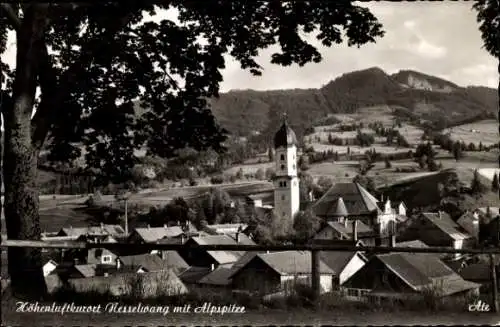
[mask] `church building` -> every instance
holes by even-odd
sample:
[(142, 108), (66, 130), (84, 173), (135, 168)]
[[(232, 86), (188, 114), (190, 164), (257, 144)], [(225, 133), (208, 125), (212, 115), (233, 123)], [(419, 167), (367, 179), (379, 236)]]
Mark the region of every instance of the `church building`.
[(296, 135), (289, 125), (287, 119), (286, 115), (284, 115), (283, 122), (276, 134), (274, 138), (276, 173), (274, 180), (274, 212), (277, 217), (285, 217), (293, 221), (294, 217), (299, 211), (300, 207), (299, 184), (297, 161), (297, 148), (298, 144)]

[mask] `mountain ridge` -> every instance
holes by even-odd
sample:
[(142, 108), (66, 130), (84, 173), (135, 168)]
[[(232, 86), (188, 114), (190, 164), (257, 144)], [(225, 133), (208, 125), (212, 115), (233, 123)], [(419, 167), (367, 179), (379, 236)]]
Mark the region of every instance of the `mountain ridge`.
[(320, 88), (269, 90), (231, 90), (225, 93), (221, 93), (219, 98), (209, 100), (214, 115), (220, 124), (232, 134), (238, 136), (249, 136), (257, 133), (268, 139), (277, 128), (282, 113), (287, 112), (290, 123), (300, 138), (306, 129), (316, 121), (330, 114), (341, 113), (354, 113), (364, 107), (383, 105), (405, 108), (421, 119), (432, 121), (446, 120), (448, 124), (456, 123), (457, 119), (496, 117), (498, 100), (497, 89), (480, 86), (460, 86), (444, 79), (409, 69), (404, 69), (390, 75), (377, 66), (342, 74)]

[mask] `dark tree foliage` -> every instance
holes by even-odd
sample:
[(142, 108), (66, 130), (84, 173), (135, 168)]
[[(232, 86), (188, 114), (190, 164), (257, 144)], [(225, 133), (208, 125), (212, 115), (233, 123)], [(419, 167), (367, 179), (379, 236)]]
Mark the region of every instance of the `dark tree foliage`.
[[(197, 150), (209, 147), (222, 152), (226, 133), (216, 122), (206, 100), (218, 96), (222, 70), (225, 66), (224, 54), (229, 54), (254, 75), (261, 75), (262, 68), (255, 60), (260, 50), (277, 44), (280, 50), (272, 55), (272, 63), (286, 65), (320, 62), (322, 58), (316, 48), (304, 40), (304, 34), (313, 34), (327, 47), (347, 40), (348, 46), (361, 46), (383, 35), (380, 25), (369, 10), (347, 1), (295, 1), (291, 2), (269, 1), (175, 1), (160, 2), (134, 1), (81, 3), (1, 3), (0, 52), (5, 53), (8, 29), (17, 33), (16, 71), (12, 71), (2, 62), (2, 70), (8, 78), (7, 89), (1, 110), (5, 120), (4, 156), (5, 210), (8, 237), (12, 239), (38, 239), (40, 235), (36, 170), (38, 154), (49, 136), (52, 158), (62, 161), (77, 157), (81, 150), (75, 144), (83, 144), (87, 166), (100, 170), (113, 181), (127, 179), (134, 162), (134, 149), (145, 146), (149, 152), (164, 157), (172, 156), (176, 149), (189, 146)], [(44, 293), (39, 249), (9, 249), (9, 269), (14, 289), (30, 288), (35, 293)], [(146, 13), (153, 15), (160, 9), (178, 8), (179, 24), (168, 18), (152, 21), (143, 21)], [(42, 90), (39, 100), (35, 98), (37, 86)], [(31, 288), (24, 281), (33, 281)], [(49, 54), (49, 47), (57, 54)], [(143, 108), (142, 116), (136, 115)]]

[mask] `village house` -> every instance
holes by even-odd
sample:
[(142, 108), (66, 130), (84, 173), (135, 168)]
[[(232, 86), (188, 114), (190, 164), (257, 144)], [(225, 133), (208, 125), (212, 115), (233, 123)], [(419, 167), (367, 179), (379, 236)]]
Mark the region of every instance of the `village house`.
[(154, 227), (149, 226), (141, 228), (135, 228), (132, 232), (128, 239), (128, 243), (135, 243), (139, 244), (144, 243), (152, 243), (156, 242), (161, 239), (166, 238), (172, 238), (177, 237), (185, 233), (187, 229), (192, 232), (196, 231), (195, 227), (188, 223), (189, 225), (181, 226), (183, 225), (172, 226)]
[(361, 221), (354, 221), (344, 218), (343, 220), (337, 221), (328, 221), (322, 229), (315, 235), (314, 239), (317, 240), (362, 240), (364, 245), (374, 245), (377, 235), (372, 228), (365, 224)]
[(58, 237), (68, 237), (72, 238), (76, 240), (79, 236), (85, 235), (88, 240), (96, 239), (96, 240), (106, 236), (118, 237), (119, 238), (124, 236), (125, 232), (123, 228), (119, 225), (105, 224), (100, 224), (99, 226), (77, 227), (66, 227), (62, 228), (56, 235)]
[(352, 276), (356, 272), (364, 266), (368, 260), (361, 252), (357, 251), (320, 251), (320, 259), (332, 270), (333, 274), (332, 288), (336, 289), (344, 284), (344, 282)]
[[(311, 279), (311, 253), (302, 251), (285, 251), (281, 252), (261, 253), (257, 254), (244, 265), (237, 270), (229, 277), (232, 281), (231, 285), (233, 289), (256, 291), (267, 294), (283, 291), (285, 289), (292, 286), (295, 282), (302, 283), (310, 283)], [(320, 283), (322, 292), (328, 292), (332, 290), (332, 281), (334, 273), (324, 262), (320, 260), (319, 273), (320, 271)]]
[(480, 285), (465, 280), (456, 273), (433, 254), (397, 253), (373, 255), (369, 261), (343, 284), (342, 289), (348, 299), (357, 301), (393, 299), (403, 300), (420, 299), (430, 291), (438, 297), (453, 296), (463, 296), (471, 294), (478, 294)]
[[(426, 244), (430, 246), (451, 247), (449, 248), (460, 249), (474, 247), (476, 242), (473, 236), (452, 220), (448, 214), (441, 211), (437, 213), (432, 213), (424, 212), (412, 220), (410, 224), (402, 234), (397, 237), (399, 241), (421, 240)], [(461, 258), (461, 254), (455, 254), (455, 259)]]
[(212, 230), (217, 234), (235, 234), (239, 232), (244, 232), (244, 231), (248, 226), (247, 224), (241, 223), (234, 223), (230, 224), (217, 224), (207, 225), (206, 227), (211, 230)]
[(117, 254), (105, 248), (91, 248), (93, 249), (88, 249), (86, 263), (89, 264), (115, 265), (115, 261), (118, 256)]
[[(234, 263), (242, 256), (244, 255), (245, 251), (209, 251), (194, 249), (184, 249), (179, 251), (179, 253), (184, 260), (191, 266), (206, 267), (210, 267), (213, 265), (216, 267), (222, 264)], [(249, 245), (256, 245), (248, 236), (238, 231), (234, 236), (225, 234), (201, 236), (202, 237), (192, 237), (184, 244), (189, 245), (216, 245), (221, 244), (234, 245), (238, 244)]]

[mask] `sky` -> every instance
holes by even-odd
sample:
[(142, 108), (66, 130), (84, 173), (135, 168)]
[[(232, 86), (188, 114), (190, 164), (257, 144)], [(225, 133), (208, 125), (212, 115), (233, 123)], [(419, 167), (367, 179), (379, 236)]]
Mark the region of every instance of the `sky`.
[[(303, 67), (294, 66), (282, 67), (270, 63), (270, 55), (274, 52), (272, 48), (261, 51), (257, 60), (264, 68), (263, 76), (255, 77), (241, 69), (239, 63), (226, 56), (226, 68), (223, 72), (224, 81), (221, 86), (223, 93), (233, 89), (253, 89), (258, 90), (304, 88), (318, 88), (344, 73), (378, 66), (388, 73), (409, 69), (443, 78), (462, 86), (473, 85), (481, 85), (496, 88), (498, 84), (497, 60), (484, 49), (476, 18), (476, 13), (471, 9), (472, 3), (468, 1), (446, 2), (436, 2), (419, 1), (415, 2), (380, 2), (360, 3), (369, 8), (382, 24), (386, 34), (374, 44), (368, 44), (359, 48), (349, 47), (345, 44), (335, 45), (330, 48), (322, 47), (313, 36), (309, 40), (319, 48), (324, 58), (321, 63), (311, 63)], [(11, 35), (8, 51), (1, 58), (12, 65), (15, 61), (15, 38)], [(171, 12), (156, 18), (172, 17)]]

